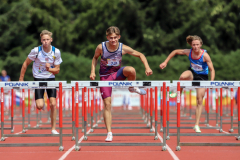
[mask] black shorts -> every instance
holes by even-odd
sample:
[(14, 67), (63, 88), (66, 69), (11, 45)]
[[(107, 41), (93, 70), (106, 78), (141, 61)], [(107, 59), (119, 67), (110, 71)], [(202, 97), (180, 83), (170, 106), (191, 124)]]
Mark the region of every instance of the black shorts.
[[(35, 100), (39, 99), (43, 99), (44, 95), (45, 89), (35, 89)], [(48, 98), (52, 97), (56, 98), (56, 89), (46, 89), (48, 97)], [(38, 78), (34, 78), (34, 81), (55, 81), (55, 78), (48, 78), (44, 79)]]
[(188, 71), (189, 70), (192, 72), (193, 76), (193, 80), (197, 80), (202, 81), (200, 80), (204, 81), (207, 81), (208, 79), (208, 75), (202, 74), (197, 74), (189, 67)]

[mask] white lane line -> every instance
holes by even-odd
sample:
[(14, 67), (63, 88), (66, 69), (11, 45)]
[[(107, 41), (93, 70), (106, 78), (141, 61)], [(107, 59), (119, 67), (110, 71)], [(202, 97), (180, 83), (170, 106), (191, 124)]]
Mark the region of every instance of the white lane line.
[[(230, 133), (223, 131), (223, 133), (230, 134)], [(210, 125), (209, 125), (209, 127), (215, 127)], [(219, 130), (221, 129), (217, 129), (215, 130)]]
[[(104, 153), (152, 153), (157, 151), (131, 151), (125, 150), (127, 151), (79, 151), (82, 153), (97, 153), (95, 152)], [(21, 151), (12, 152), (11, 150), (11, 153), (35, 153), (37, 152), (29, 151), (25, 151), (19, 152)], [(56, 153), (56, 151), (40, 151), (37, 153)], [(0, 152), (0, 154), (3, 153), (7, 153), (5, 152)], [(10, 154), (10, 151), (9, 152)]]
[[(19, 132), (14, 134), (17, 134), (15, 135), (22, 134), (22, 131)], [(38, 126), (35, 126), (32, 128), (36, 128)], [(4, 137), (6, 139), (10, 137)], [(25, 129), (26, 132), (28, 129)], [(39, 126), (41, 126), (40, 124)]]
[[(71, 152), (75, 147), (75, 145), (73, 146), (58, 159), (60, 160), (64, 160)], [(170, 154), (173, 158), (175, 160), (179, 160), (179, 159), (167, 144), (166, 145), (167, 149)], [(158, 132), (158, 137), (161, 142), (163, 142), (163, 140), (161, 136), (160, 136)], [(78, 143), (81, 143), (82, 139), (83, 141), (84, 135), (79, 139)], [(153, 127), (152, 127), (154, 132), (155, 132), (155, 128)], [(88, 130), (87, 134), (89, 134), (90, 130)], [(104, 150), (103, 152), (105, 152)]]
[[(179, 160), (179, 159), (169, 146), (166, 144), (167, 149), (170, 154), (174, 160)], [(163, 138), (160, 136), (158, 132), (157, 132), (159, 140), (162, 142), (163, 142)], [(154, 132), (155, 132), (155, 128), (153, 127), (152, 127)]]
[[(58, 159), (60, 160), (64, 160), (70, 153), (74, 148), (75, 150), (75, 145), (73, 146)], [(84, 135), (79, 139), (78, 143), (81, 143), (84, 137)], [(90, 133), (90, 129), (89, 129), (86, 134), (89, 134)], [(97, 124), (93, 125), (93, 127), (97, 126), (95, 125)]]

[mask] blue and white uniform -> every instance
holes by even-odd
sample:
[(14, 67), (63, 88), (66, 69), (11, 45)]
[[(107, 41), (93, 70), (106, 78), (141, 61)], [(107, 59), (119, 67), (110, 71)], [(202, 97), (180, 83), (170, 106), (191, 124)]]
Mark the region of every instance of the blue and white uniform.
[(190, 66), (189, 70), (191, 70), (193, 74), (194, 78), (193, 80), (208, 80), (208, 67), (207, 63), (203, 61), (204, 54), (206, 53), (206, 50), (201, 49), (202, 53), (200, 57), (197, 59), (193, 59), (192, 54), (192, 50), (191, 48), (189, 55)]
[[(31, 60), (34, 61), (32, 68), (33, 78), (34, 76), (34, 81), (55, 81), (55, 75), (47, 70), (46, 67), (46, 63), (49, 63), (51, 68), (54, 68), (56, 64), (57, 65), (60, 65), (63, 61), (62, 62), (61, 54), (60, 50), (52, 46), (51, 47), (51, 51), (47, 53), (44, 51), (42, 46), (41, 46), (33, 48), (27, 57)], [(45, 98), (43, 97), (44, 95), (45, 89), (35, 89), (35, 100)], [(48, 96), (49, 99), (51, 97), (56, 98), (56, 89), (46, 89)]]
[(56, 65), (60, 65), (62, 62), (61, 54), (59, 49), (55, 48), (55, 52), (54, 54), (53, 47), (52, 45), (51, 47), (51, 51), (48, 53), (46, 53), (43, 49), (43, 47), (42, 46), (40, 51), (39, 48), (40, 47), (34, 47), (36, 48), (32, 49), (28, 56), (29, 59), (33, 61), (34, 61), (32, 68), (33, 77), (36, 78), (55, 78), (55, 75), (50, 72), (46, 70), (45, 63), (49, 63), (52, 69)]

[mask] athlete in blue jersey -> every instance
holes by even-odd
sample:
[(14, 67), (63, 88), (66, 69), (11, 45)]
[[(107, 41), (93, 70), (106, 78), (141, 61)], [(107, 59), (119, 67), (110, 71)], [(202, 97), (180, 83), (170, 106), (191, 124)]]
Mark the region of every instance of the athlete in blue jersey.
[(0, 81), (11, 81), (10, 76), (8, 76), (6, 70), (2, 70), (2, 72), (1, 70), (2, 76), (0, 76)]
[[(166, 67), (169, 60), (177, 54), (180, 55), (187, 55), (190, 62), (190, 66), (189, 69), (183, 72), (180, 77), (179, 80), (198, 80), (196, 81), (204, 80), (208, 80), (208, 70), (210, 70), (211, 76), (211, 81), (213, 81), (215, 77), (215, 71), (210, 57), (206, 50), (201, 49), (201, 47), (203, 43), (201, 38), (195, 35), (193, 36), (188, 36), (186, 39), (188, 44), (191, 45), (192, 49), (178, 49), (171, 52), (164, 62), (160, 64), (160, 68), (163, 69)], [(199, 123), (202, 110), (202, 104), (205, 93), (205, 88), (198, 88), (196, 89), (197, 95), (197, 101), (196, 116), (196, 120), (194, 130), (197, 132), (201, 132), (199, 127)], [(181, 87), (181, 91), (182, 93), (182, 89)]]

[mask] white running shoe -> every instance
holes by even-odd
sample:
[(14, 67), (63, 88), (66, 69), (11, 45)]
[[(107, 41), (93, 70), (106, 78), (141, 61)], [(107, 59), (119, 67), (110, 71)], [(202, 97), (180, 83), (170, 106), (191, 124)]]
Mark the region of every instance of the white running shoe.
[(113, 137), (111, 133), (110, 135), (108, 132), (107, 138), (104, 140), (107, 142), (112, 142)]
[(197, 125), (195, 125), (193, 129), (194, 129), (196, 133), (201, 133), (200, 127)]
[(59, 134), (56, 130), (52, 130), (51, 133), (54, 134)]
[(169, 94), (170, 99), (171, 98), (175, 98), (177, 95), (177, 93), (175, 92), (171, 92), (173, 93)]
[(133, 93), (137, 93), (141, 95), (145, 95), (146, 93), (147, 92), (143, 89), (141, 89), (137, 87), (129, 87), (129, 91)]

